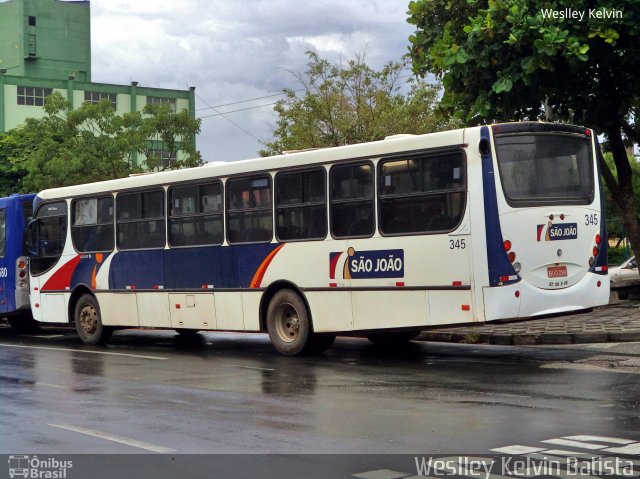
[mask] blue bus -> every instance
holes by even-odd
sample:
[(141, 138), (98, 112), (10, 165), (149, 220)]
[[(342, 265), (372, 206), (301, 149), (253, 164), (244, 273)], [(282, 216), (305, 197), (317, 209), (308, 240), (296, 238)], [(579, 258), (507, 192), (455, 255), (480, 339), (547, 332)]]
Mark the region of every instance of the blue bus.
[(28, 260), (24, 250), (24, 228), (32, 216), (34, 194), (15, 194), (8, 197), (0, 198), (0, 317), (6, 317), (13, 328), (18, 331), (23, 331), (34, 328), (37, 323), (32, 319), (29, 296)]

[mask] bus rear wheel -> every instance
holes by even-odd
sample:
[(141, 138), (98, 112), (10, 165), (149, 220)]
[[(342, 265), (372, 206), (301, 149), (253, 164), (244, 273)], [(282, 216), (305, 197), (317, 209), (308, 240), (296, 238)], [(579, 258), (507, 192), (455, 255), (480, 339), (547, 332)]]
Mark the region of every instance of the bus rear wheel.
[(328, 348), (333, 341), (320, 340), (320, 336), (314, 335), (309, 312), (302, 298), (295, 291), (288, 289), (284, 289), (277, 292), (270, 300), (267, 311), (267, 329), (272, 343), (276, 350), (282, 354), (290, 356), (320, 352), (318, 349), (324, 350)]
[(98, 303), (94, 296), (89, 294), (85, 294), (80, 297), (75, 306), (74, 319), (77, 333), (83, 343), (88, 345), (105, 344), (109, 339), (113, 331), (111, 327), (107, 327), (102, 324), (100, 311)]

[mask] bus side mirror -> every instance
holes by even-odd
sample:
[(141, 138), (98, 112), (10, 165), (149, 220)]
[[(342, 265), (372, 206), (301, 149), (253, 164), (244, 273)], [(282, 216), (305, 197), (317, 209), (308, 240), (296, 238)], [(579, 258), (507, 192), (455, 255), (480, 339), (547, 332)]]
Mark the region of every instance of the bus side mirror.
[(38, 232), (40, 223), (40, 219), (33, 219), (26, 225), (24, 233), (24, 245), (27, 252), (30, 257), (36, 257), (40, 256), (38, 245)]

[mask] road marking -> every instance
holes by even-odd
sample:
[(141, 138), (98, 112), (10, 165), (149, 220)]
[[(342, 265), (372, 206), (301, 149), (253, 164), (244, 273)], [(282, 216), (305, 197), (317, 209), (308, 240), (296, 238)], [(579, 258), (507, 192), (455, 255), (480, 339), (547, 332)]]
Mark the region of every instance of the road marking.
[(620, 444), (625, 445), (634, 443), (636, 441), (619, 438), (607, 437), (601, 436), (579, 435), (574, 436), (566, 436), (562, 438), (569, 439), (579, 441), (585, 441), (606, 442), (614, 444)]
[(19, 335), (22, 336), (31, 338), (46, 339), (50, 339), (64, 337), (64, 335), (60, 334), (50, 334), (48, 335)]
[(16, 348), (37, 349), (45, 350), (62, 351), (67, 351), (91, 354), (97, 354), (119, 356), (139, 358), (143, 359), (158, 360), (167, 360), (170, 358), (164, 357), (154, 356), (123, 353), (103, 351), (95, 351), (78, 349), (68, 348), (48, 347), (40, 346), (36, 346), (18, 345), (12, 344), (0, 343), (0, 347), (12, 347)]
[(518, 445), (508, 446), (499, 448), (491, 449), (492, 451), (505, 454), (516, 455), (521, 455), (539, 452), (545, 450), (545, 448), (533, 447)]
[[(409, 474), (401, 472), (385, 469), (380, 469), (382, 470), (377, 470), (360, 473), (356, 474), (351, 475), (360, 479), (397, 479), (405, 477)], [(425, 477), (424, 475), (420, 477)]]
[(68, 389), (66, 386), (58, 385), (50, 383), (36, 382), (35, 381), (34, 385), (39, 386), (43, 386), (50, 387), (58, 389)]
[(230, 365), (233, 367), (252, 370), (269, 371), (275, 371), (275, 369), (274, 368), (258, 367), (247, 366), (239, 365)]
[(607, 447), (606, 445), (601, 445), (578, 441), (560, 438), (551, 439), (540, 441), (542, 442), (556, 445), (573, 447), (586, 449), (593, 450), (603, 449)]
[(609, 453), (613, 453), (629, 455), (640, 455), (640, 441), (639, 443), (635, 443), (627, 445), (622, 447), (612, 448), (608, 448), (604, 450)]
[(48, 424), (49, 426), (83, 434), (90, 436), (115, 442), (142, 449), (159, 453), (171, 453), (176, 452), (176, 450), (161, 446), (133, 439), (102, 432), (91, 429), (65, 424)]

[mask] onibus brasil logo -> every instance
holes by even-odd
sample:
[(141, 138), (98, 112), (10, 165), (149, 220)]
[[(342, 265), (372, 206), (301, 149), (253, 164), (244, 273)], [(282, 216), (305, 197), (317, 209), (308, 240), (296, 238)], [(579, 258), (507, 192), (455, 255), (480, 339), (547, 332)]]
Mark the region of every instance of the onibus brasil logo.
[(21, 455), (10, 455), (8, 460), (9, 474), (10, 478), (19, 477), (37, 479), (64, 479), (68, 477), (67, 470), (73, 467), (72, 460), (61, 460), (49, 457), (42, 459), (37, 456)]

